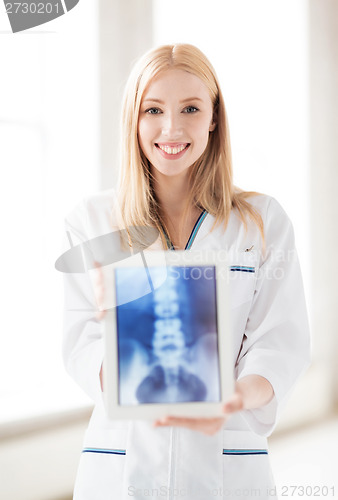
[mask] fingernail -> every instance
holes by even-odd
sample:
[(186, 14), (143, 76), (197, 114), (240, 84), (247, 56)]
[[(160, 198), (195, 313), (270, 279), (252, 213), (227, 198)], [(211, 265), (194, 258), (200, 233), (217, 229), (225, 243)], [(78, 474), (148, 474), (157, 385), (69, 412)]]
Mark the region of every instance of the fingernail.
[(166, 424), (167, 423), (162, 420), (157, 420), (159, 421), (154, 422), (153, 427), (158, 427), (162, 426)]

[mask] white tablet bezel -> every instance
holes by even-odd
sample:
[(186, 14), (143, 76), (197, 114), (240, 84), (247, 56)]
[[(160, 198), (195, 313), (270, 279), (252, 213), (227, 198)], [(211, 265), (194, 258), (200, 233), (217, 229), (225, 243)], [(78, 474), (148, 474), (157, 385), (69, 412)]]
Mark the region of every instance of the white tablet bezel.
[[(219, 368), (220, 366), (220, 382), (221, 402), (190, 402), (161, 404), (163, 403), (141, 403), (137, 405), (120, 405), (118, 399), (118, 373), (116, 313), (116, 309), (112, 308), (107, 312), (104, 321), (105, 358), (103, 365), (103, 393), (107, 416), (112, 419), (153, 419), (163, 417), (167, 415), (193, 417), (209, 417), (222, 415), (222, 406), (232, 393), (234, 385), (233, 376), (233, 367), (229, 313), (230, 313), (228, 288), (229, 284), (229, 275), (228, 260), (225, 252), (184, 250), (186, 251), (143, 251), (141, 258), (124, 259), (111, 265), (115, 269), (121, 267), (142, 266), (146, 263), (147, 267), (156, 266), (215, 266), (216, 280), (216, 290)], [(114, 272), (109, 275), (113, 291), (113, 301), (115, 301), (115, 293)]]

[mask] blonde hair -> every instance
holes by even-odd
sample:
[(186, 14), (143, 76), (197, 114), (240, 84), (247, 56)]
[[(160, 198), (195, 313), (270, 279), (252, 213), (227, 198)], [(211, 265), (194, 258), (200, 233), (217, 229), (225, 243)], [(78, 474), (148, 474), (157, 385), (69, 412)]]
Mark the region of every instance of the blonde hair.
[(230, 138), (225, 106), (217, 77), (213, 68), (204, 54), (194, 46), (189, 44), (178, 44), (161, 46), (147, 52), (136, 64), (131, 73), (126, 86), (122, 109), (121, 136), (121, 152), (120, 173), (118, 185), (118, 197), (124, 228), (136, 228), (136, 238), (142, 241), (142, 232), (137, 229), (141, 227), (156, 227), (161, 234), (163, 243), (168, 246), (163, 234), (163, 215), (152, 186), (152, 180), (148, 162), (139, 145), (138, 136), (138, 122), (142, 97), (151, 80), (160, 73), (172, 68), (184, 70), (199, 77), (207, 87), (212, 103), (216, 127), (209, 135), (207, 147), (201, 156), (190, 168), (189, 176), (190, 188), (183, 219), (192, 206), (201, 207), (216, 218), (212, 230), (223, 222), (225, 230), (228, 223), (231, 210), (234, 208), (246, 229), (248, 217), (257, 225), (264, 241), (263, 222), (260, 215), (246, 199), (259, 193), (242, 191), (233, 185), (233, 177)]

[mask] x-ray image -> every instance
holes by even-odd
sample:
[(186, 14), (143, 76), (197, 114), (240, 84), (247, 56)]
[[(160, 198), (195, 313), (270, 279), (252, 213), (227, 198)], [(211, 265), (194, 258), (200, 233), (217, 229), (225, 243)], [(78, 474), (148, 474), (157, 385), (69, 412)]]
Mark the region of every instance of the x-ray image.
[[(118, 373), (119, 405), (137, 405), (141, 403), (170, 403), (207, 401), (212, 402), (220, 402), (220, 381), (218, 355), (215, 267), (211, 266), (187, 267), (172, 266), (167, 268), (167, 278), (161, 286), (154, 288), (151, 283), (142, 297), (129, 301), (124, 300), (130, 290), (136, 289), (144, 279), (144, 270), (137, 268), (120, 268), (115, 270), (116, 301), (118, 305), (116, 311), (118, 354)], [(151, 276), (156, 282), (156, 273), (163, 274), (163, 268), (152, 267)]]

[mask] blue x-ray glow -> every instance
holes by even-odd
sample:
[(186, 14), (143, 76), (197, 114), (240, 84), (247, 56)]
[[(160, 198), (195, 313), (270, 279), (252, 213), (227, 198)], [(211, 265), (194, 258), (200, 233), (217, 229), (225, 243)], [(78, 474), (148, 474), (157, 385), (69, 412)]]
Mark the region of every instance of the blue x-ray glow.
[[(220, 384), (218, 354), (216, 286), (215, 266), (170, 266), (165, 269), (167, 278), (162, 285), (154, 289), (148, 283), (149, 275), (141, 268), (118, 268), (115, 272), (116, 299), (118, 304), (116, 313), (118, 349), (119, 403), (123, 405), (137, 405), (141, 403), (173, 403), (199, 401), (220, 402)], [(156, 275), (163, 276), (164, 267), (151, 267), (151, 275), (156, 281)], [(134, 300), (126, 300), (129, 296), (138, 297)]]

